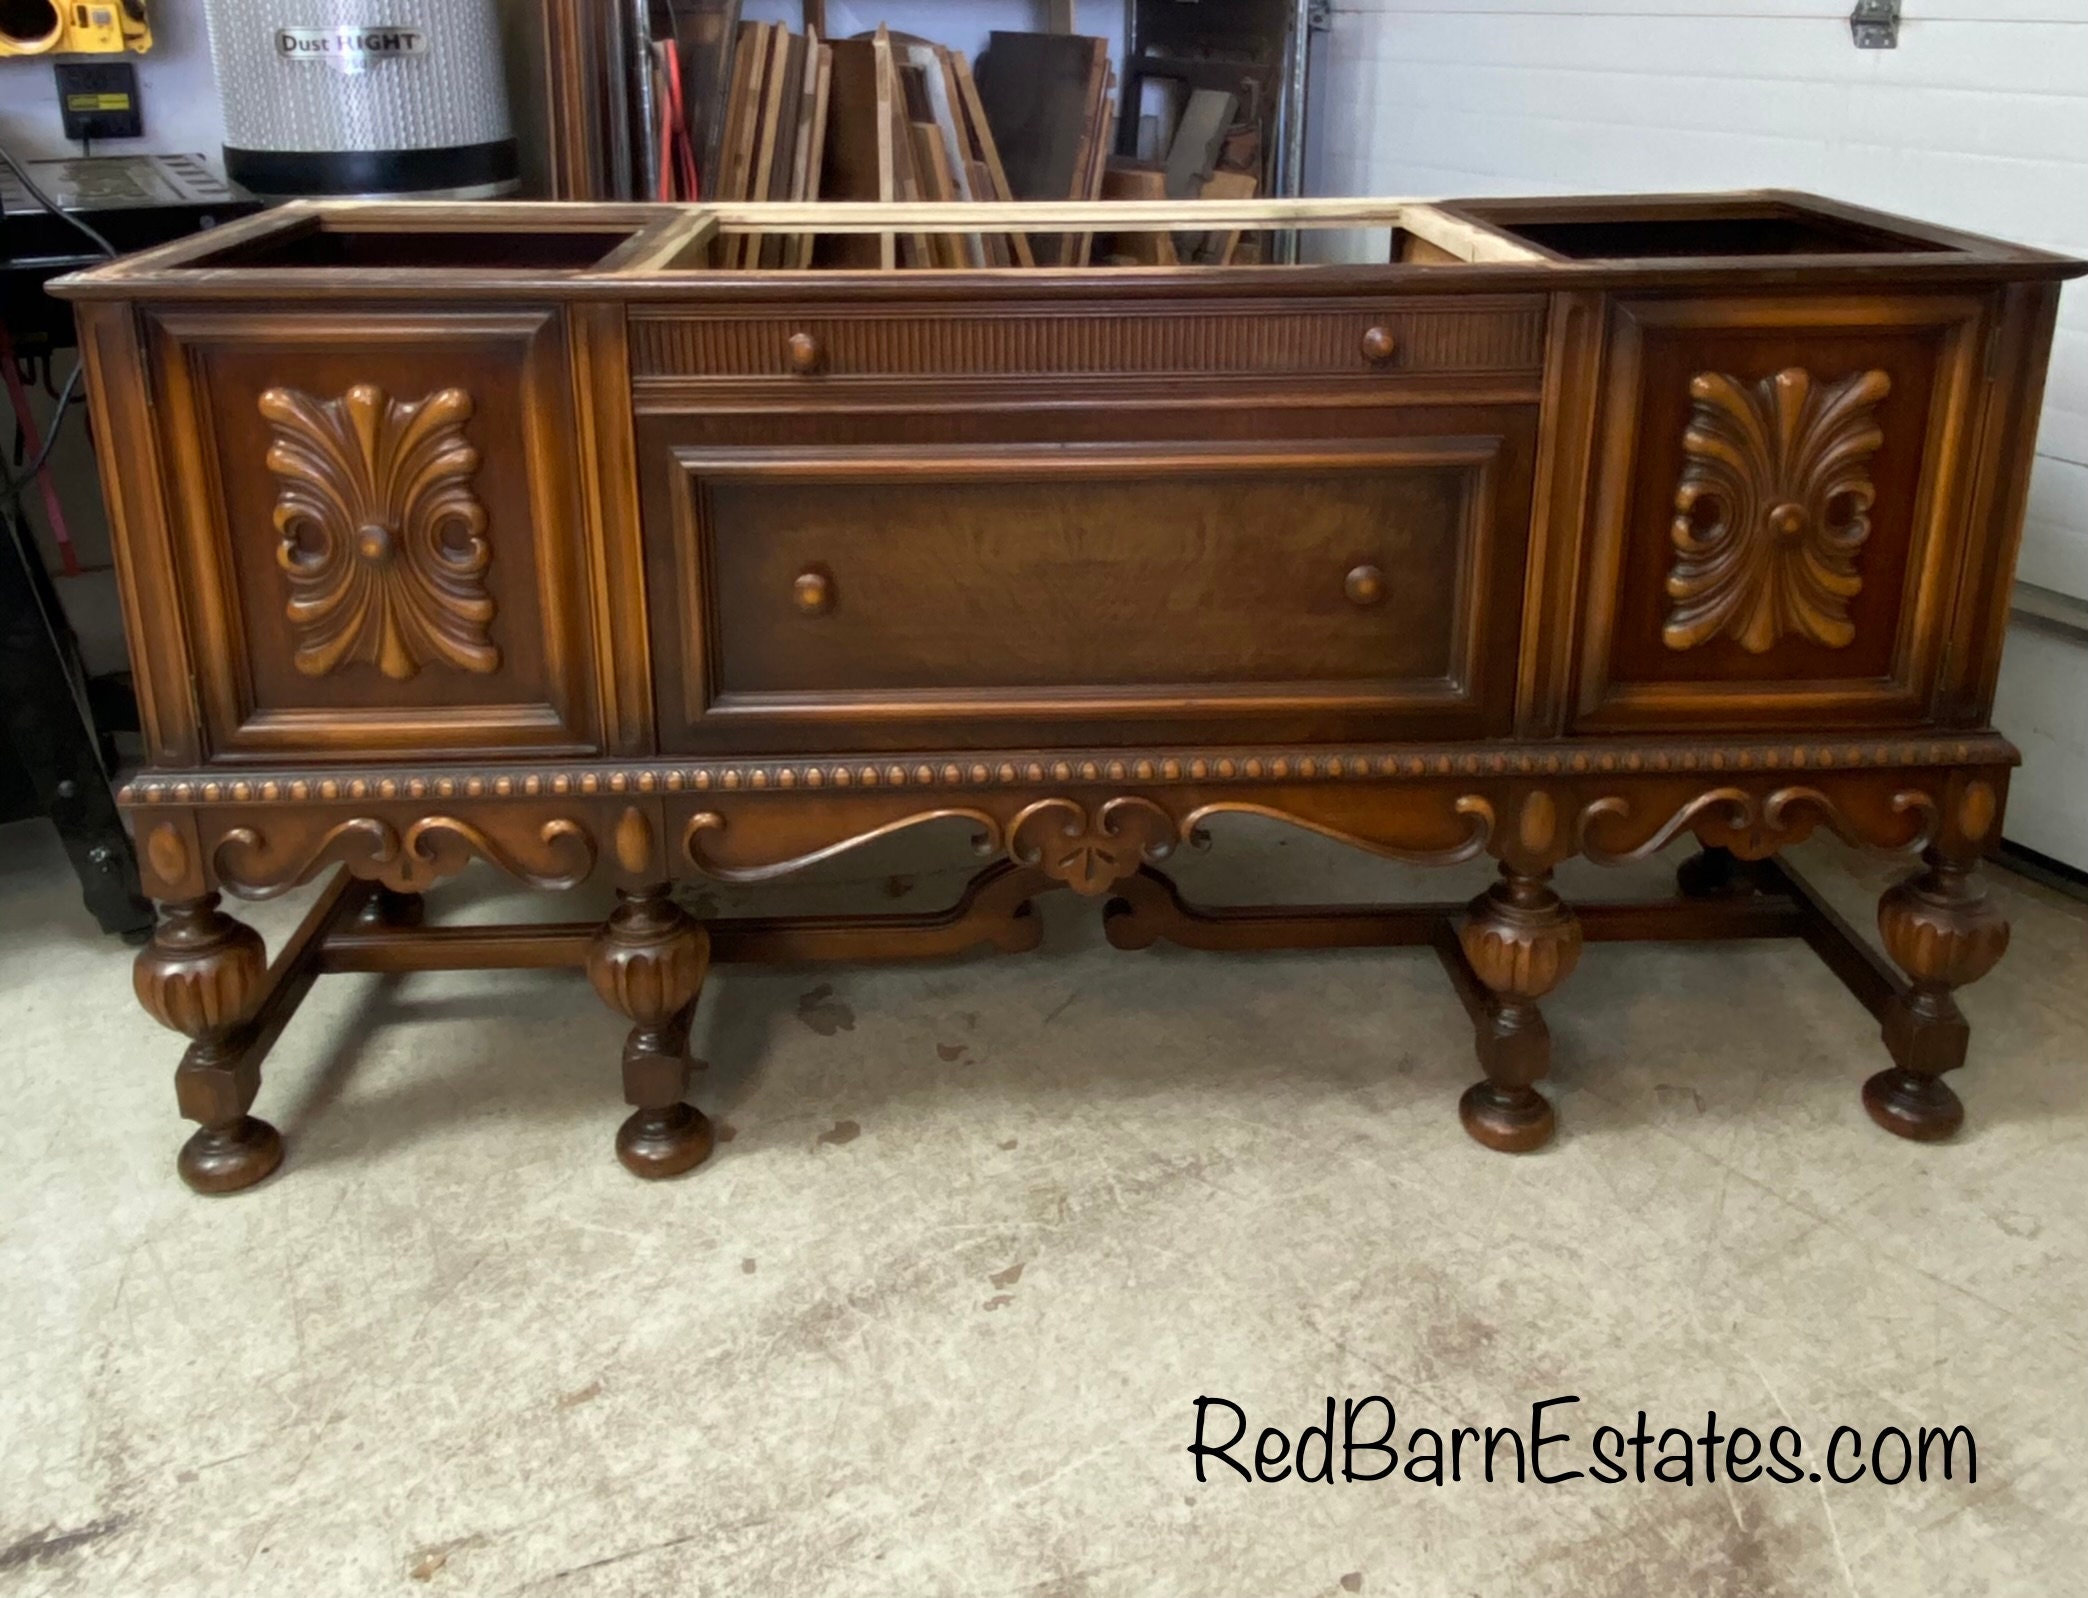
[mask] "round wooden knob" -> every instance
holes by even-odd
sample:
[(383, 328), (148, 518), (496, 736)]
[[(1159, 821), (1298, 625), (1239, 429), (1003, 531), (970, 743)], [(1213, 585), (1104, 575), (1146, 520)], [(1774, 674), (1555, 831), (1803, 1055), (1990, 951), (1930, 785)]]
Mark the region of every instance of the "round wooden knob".
[(810, 374), (816, 371), (821, 363), (822, 352), (818, 339), (809, 332), (800, 331), (791, 335), (787, 342), (788, 362), (794, 371), (801, 374)]
[(1346, 595), (1351, 602), (1360, 607), (1370, 607), (1380, 604), (1384, 599), (1386, 590), (1382, 571), (1375, 565), (1364, 564), (1354, 567), (1347, 575), (1344, 586)]
[(1774, 506), (1767, 515), (1772, 531), (1783, 541), (1793, 541), (1805, 532), (1810, 518), (1803, 504), (1787, 501)]
[(793, 593), (794, 603), (801, 613), (808, 616), (824, 615), (833, 608), (833, 586), (831, 578), (824, 572), (817, 569), (807, 569), (795, 579)]
[(1365, 359), (1374, 364), (1381, 364), (1391, 359), (1397, 348), (1396, 340), (1390, 329), (1382, 325), (1373, 325), (1364, 332), (1361, 339), (1361, 350)]
[(390, 565), (395, 552), (394, 540), (390, 529), (381, 523), (373, 522), (362, 526), (357, 535), (357, 552), (370, 564), (381, 567)]

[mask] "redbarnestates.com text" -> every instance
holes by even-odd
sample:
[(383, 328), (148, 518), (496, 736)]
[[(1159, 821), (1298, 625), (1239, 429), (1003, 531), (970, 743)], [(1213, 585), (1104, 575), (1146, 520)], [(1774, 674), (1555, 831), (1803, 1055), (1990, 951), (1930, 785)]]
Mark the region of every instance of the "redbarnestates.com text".
[(1242, 1407), (1223, 1397), (1199, 1396), (1194, 1403), (1194, 1437), (1189, 1447), (1199, 1482), (1221, 1467), (1250, 1482), (1408, 1482), (1436, 1487), (1462, 1482), (1562, 1484), (1584, 1479), (1605, 1485), (1747, 1483), (1762, 1479), (1785, 1484), (1977, 1480), (1977, 1444), (1969, 1427), (1887, 1426), (1872, 1433), (1839, 1424), (1816, 1451), (1792, 1425), (1778, 1425), (1765, 1433), (1746, 1426), (1725, 1426), (1709, 1411), (1700, 1430), (1673, 1425), (1655, 1429), (1642, 1409), (1631, 1426), (1589, 1423), (1575, 1394), (1532, 1402), (1527, 1424), (1401, 1427), (1396, 1407), (1387, 1397), (1372, 1395), (1325, 1402), (1324, 1413), (1291, 1435), (1272, 1425), (1253, 1430)]

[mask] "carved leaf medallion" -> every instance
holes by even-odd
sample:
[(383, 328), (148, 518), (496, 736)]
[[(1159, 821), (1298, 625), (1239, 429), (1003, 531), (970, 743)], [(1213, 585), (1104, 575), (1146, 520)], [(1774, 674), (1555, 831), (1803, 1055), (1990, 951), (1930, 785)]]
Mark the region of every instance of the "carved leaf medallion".
[(1870, 511), (1876, 495), (1868, 464), (1884, 441), (1875, 410), (1891, 391), (1889, 374), (1872, 369), (1824, 385), (1802, 368), (1789, 368), (1754, 385), (1720, 373), (1700, 373), (1690, 385), (1695, 405), (1685, 437), (1686, 463), (1676, 495), (1672, 537), (1676, 555), (1665, 587), (1671, 604), (1663, 635), (1668, 648), (1681, 652), (1727, 635), (1751, 653), (1762, 654), (1791, 634), (1831, 647), (1846, 647), (1855, 636), (1847, 605), (1862, 590), (1855, 559), (1871, 532)]
[(488, 634), (496, 607), (484, 580), (490, 561), (486, 510), (469, 485), (481, 459), (463, 433), (474, 403), (463, 389), (445, 389), (414, 403), (392, 400), (376, 386), (359, 383), (337, 399), (321, 400), (296, 390), (274, 387), (260, 396), (259, 409), (272, 428), (267, 464), (280, 487), (273, 521), (279, 538), (277, 558), (291, 589), (287, 613), (297, 640), (295, 664), (306, 675), (321, 676), (352, 663), (371, 663), (391, 679), (406, 680), (432, 662), (483, 674), (499, 669), (500, 653)]
[(1119, 795), (1091, 811), (1072, 798), (1054, 797), (1037, 801), (1024, 808), (1008, 828), (1009, 856), (1018, 865), (1038, 868), (1084, 895), (1095, 896), (1138, 869), (1143, 860), (1158, 861), (1173, 852), (1179, 831), (1166, 812), (1147, 798)]

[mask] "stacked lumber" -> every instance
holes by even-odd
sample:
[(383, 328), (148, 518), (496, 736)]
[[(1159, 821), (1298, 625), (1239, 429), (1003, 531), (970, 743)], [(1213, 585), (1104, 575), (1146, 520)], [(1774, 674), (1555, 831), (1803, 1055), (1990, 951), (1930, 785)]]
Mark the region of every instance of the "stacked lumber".
[(722, 137), (729, 82), (736, 63), (742, 0), (651, 0), (650, 81), (640, 103), (651, 112), (650, 150), (638, 166), (648, 177), (642, 197), (668, 201), (708, 198)]
[[(812, 28), (801, 38), (784, 25), (749, 22), (739, 26), (707, 198), (720, 202), (824, 200), (1003, 203), (1015, 198), (978, 85), (964, 53), (886, 28), (847, 40), (822, 41)], [(728, 235), (714, 264), (734, 269), (836, 267), (1028, 267), (1038, 264), (1027, 238), (995, 232), (947, 232), (897, 235), (826, 235), (809, 232)], [(1091, 158), (1098, 186), (1102, 146)], [(1092, 197), (1093, 187), (1057, 197)]]
[[(978, 65), (978, 89), (984, 115), (1001, 150), (1013, 200), (1093, 200), (1101, 197), (1115, 117), (1114, 75), (1110, 67), (1106, 40), (1075, 35), (994, 31)], [(1041, 265), (1087, 265), (1091, 241), (1088, 235), (1041, 236), (1032, 242)]]
[[(740, 23), (727, 90), (713, 184), (708, 197), (720, 201), (805, 202), (819, 197), (823, 188), (828, 119), (835, 62), (834, 47), (820, 40), (815, 28), (796, 36), (784, 24)], [(729, 267), (800, 268), (811, 265), (812, 236), (771, 234), (727, 238), (719, 265)]]
[[(996, 135), (982, 108), (979, 88), (965, 55), (930, 41), (880, 28), (870, 39), (881, 104), (889, 103), (892, 121), (889, 148), (889, 185), (881, 183), (877, 198), (948, 203), (996, 203), (1012, 199)], [(899, 265), (954, 268), (1036, 265), (1027, 238), (997, 233), (945, 232), (925, 235), (903, 235), (894, 243)]]
[[(729, 51), (694, 61), (669, 60), (659, 79), (664, 102), (660, 189), (669, 198), (684, 188), (717, 203), (843, 201), (951, 204), (1253, 196), (1253, 176), (1228, 169), (1236, 136), (1234, 96), (1197, 91), (1187, 96), (1161, 160), (1115, 159), (1116, 83), (1106, 40), (1063, 33), (994, 32), (975, 69), (962, 52), (884, 27), (847, 39), (823, 39), (816, 29), (742, 20), (733, 24)], [(980, 269), (1230, 261), (1239, 243), (1239, 234), (1102, 234), (1034, 234), (946, 227), (907, 233), (819, 232), (802, 211), (725, 230), (714, 245), (713, 264), (728, 269)], [(721, 0), (709, 0), (707, 41), (720, 34)], [(718, 83), (722, 104), (712, 108), (691, 83)], [(677, 124), (686, 126), (685, 147), (676, 149)]]
[[(1149, 76), (1140, 85), (1139, 121), (1134, 139), (1135, 155), (1112, 157), (1104, 177), (1103, 197), (1133, 200), (1250, 199), (1258, 194), (1259, 137), (1252, 123), (1241, 123), (1236, 95), (1202, 88), (1186, 91), (1176, 81)], [(1232, 265), (1242, 254), (1242, 234), (1237, 230), (1175, 234), (1120, 234), (1104, 241), (1096, 259), (1115, 265)]]

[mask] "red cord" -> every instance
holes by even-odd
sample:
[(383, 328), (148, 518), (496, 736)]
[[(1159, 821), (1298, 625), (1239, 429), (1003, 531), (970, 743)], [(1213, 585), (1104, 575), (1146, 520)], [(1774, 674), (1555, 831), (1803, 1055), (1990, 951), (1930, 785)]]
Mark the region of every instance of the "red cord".
[[(41, 454), (43, 445), (19, 371), (12, 342), (4, 323), (0, 323), (0, 369), (4, 369), (7, 390), (26, 444), (26, 458), (34, 462)], [(66, 577), (81, 576), (82, 571), (47, 461), (46, 469), (38, 473), (38, 483)], [(62, 412), (53, 418), (54, 429), (62, 425), (63, 417)]]
[(669, 40), (665, 47), (666, 87), (663, 107), (658, 198), (663, 201), (678, 199), (693, 201), (697, 198), (697, 173), (689, 131), (678, 44)]

